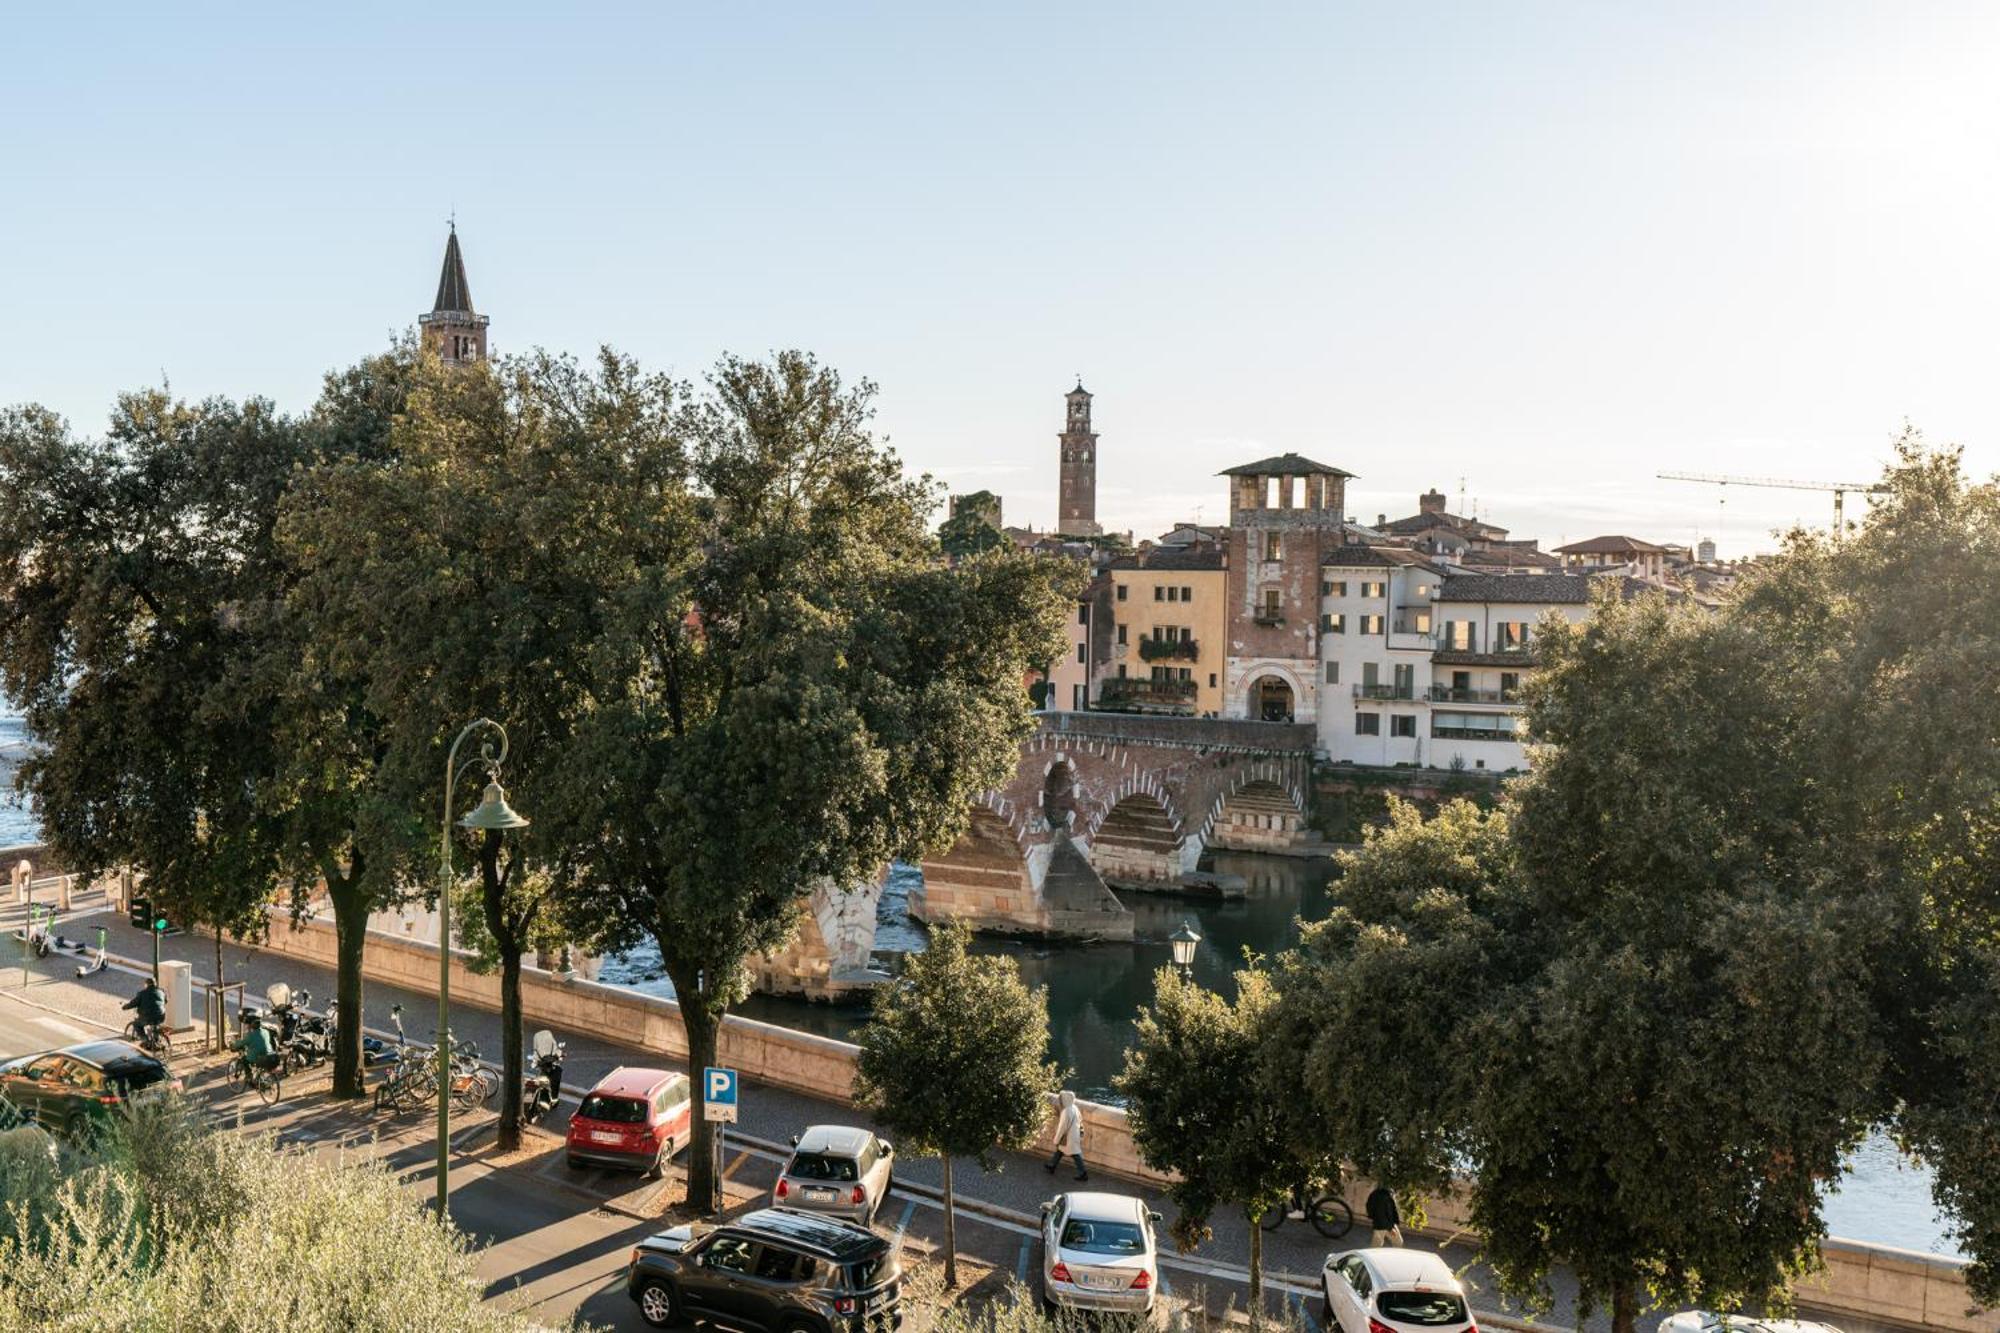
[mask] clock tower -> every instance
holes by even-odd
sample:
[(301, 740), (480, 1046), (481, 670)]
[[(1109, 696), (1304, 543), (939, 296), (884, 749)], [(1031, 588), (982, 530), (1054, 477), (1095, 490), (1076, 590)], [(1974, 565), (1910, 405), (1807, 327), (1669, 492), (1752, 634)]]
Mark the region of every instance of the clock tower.
[(1099, 535), (1103, 530), (1095, 519), (1095, 473), (1098, 436), (1091, 429), (1091, 394), (1084, 389), (1079, 380), (1075, 388), (1066, 395), (1067, 414), (1065, 431), (1060, 435), (1060, 480), (1058, 534), (1076, 536)]

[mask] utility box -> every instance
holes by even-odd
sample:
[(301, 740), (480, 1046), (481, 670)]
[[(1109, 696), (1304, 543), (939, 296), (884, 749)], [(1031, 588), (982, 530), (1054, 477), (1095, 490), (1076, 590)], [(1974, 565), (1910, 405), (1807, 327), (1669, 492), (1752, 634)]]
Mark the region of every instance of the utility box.
[(175, 1032), (185, 1031), (192, 1027), (191, 998), (191, 964), (185, 961), (162, 960), (160, 964), (160, 983), (166, 997), (166, 1027)]

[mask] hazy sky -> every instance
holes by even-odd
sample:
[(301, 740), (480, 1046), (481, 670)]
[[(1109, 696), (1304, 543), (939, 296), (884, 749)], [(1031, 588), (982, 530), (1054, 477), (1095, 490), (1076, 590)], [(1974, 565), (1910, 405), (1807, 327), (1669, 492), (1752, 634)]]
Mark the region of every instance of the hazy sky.
[(1176, 518), (1227, 513), (1218, 468), (1288, 449), (1349, 469), (1354, 515), (1407, 514), (1426, 485), (1476, 497), (1481, 515), (1552, 543), (1615, 530), (1671, 541), (1716, 534), (1731, 555), (1794, 517), (1823, 521), (1826, 496), (1695, 486), (1652, 479), (1666, 469), (1837, 479), (1872, 478), (1903, 419), (1966, 447), (1975, 472), (1998, 469), (2000, 5), (1677, 3), (1196, 5), (465, 6), (36, 6), (6, 18), (0, 97), (0, 401), (41, 400), (95, 430), (115, 390), (168, 379), (184, 395), (261, 393), (303, 408), (325, 369), (375, 350), (431, 302), (448, 212), (456, 208), (475, 298), (498, 349), (619, 347), (651, 366), (695, 376), (719, 354), (797, 345), (881, 386), (879, 423), (908, 461), (959, 488), (1001, 491), (1010, 522), (1051, 523), (1063, 394), (1077, 371), (1097, 396), (1101, 521), (1150, 535)]

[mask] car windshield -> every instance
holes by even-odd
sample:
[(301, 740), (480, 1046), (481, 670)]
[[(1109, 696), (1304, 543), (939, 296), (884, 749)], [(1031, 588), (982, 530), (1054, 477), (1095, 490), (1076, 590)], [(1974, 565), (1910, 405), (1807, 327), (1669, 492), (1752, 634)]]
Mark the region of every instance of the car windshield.
[(1060, 1242), (1061, 1248), (1089, 1253), (1112, 1255), (1130, 1255), (1143, 1253), (1145, 1249), (1144, 1235), (1135, 1223), (1072, 1218), (1065, 1224)]
[(851, 1263), (846, 1268), (848, 1288), (854, 1291), (864, 1291), (873, 1287), (891, 1275), (892, 1252), (886, 1246), (881, 1252), (870, 1258)]
[(1468, 1318), (1463, 1300), (1454, 1293), (1389, 1290), (1379, 1293), (1377, 1304), (1379, 1313), (1388, 1318), (1404, 1323), (1423, 1326), (1464, 1324)]
[(857, 1164), (853, 1158), (814, 1153), (797, 1153), (787, 1171), (792, 1178), (804, 1180), (840, 1182), (853, 1182), (858, 1179)]
[(136, 1093), (163, 1081), (166, 1076), (165, 1068), (156, 1064), (146, 1065), (135, 1064), (120, 1067), (107, 1071), (113, 1085), (127, 1095)]
[(593, 1093), (584, 1099), (577, 1114), (580, 1118), (626, 1124), (640, 1124), (646, 1121), (647, 1104), (642, 1101)]

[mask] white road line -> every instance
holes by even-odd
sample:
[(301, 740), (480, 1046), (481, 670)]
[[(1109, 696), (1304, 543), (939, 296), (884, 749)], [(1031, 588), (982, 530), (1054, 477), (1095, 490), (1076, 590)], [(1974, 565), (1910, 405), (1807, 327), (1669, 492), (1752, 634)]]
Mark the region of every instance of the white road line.
[(1020, 1244), (1017, 1258), (1016, 1273), (1018, 1281), (1025, 1285), (1027, 1281), (1027, 1276), (1030, 1253), (1030, 1243), (1024, 1239)]
[(894, 1232), (895, 1247), (900, 1251), (904, 1238), (905, 1233), (916, 1207), (916, 1200), (912, 1198), (907, 1201)]

